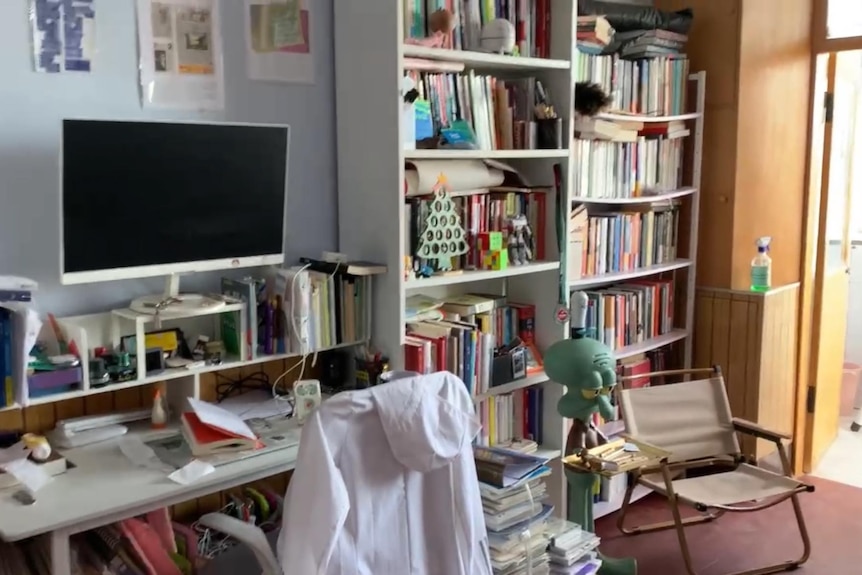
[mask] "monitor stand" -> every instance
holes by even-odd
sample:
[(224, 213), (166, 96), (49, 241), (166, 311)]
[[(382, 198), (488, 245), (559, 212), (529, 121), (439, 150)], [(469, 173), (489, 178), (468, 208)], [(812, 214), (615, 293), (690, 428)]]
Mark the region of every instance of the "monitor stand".
[(129, 306), (131, 310), (138, 313), (150, 315), (162, 314), (167, 315), (195, 315), (199, 313), (211, 313), (225, 306), (225, 301), (216, 296), (212, 297), (206, 295), (193, 293), (179, 294), (179, 283), (180, 275), (172, 274), (165, 279), (165, 289), (162, 294), (145, 296), (134, 299)]

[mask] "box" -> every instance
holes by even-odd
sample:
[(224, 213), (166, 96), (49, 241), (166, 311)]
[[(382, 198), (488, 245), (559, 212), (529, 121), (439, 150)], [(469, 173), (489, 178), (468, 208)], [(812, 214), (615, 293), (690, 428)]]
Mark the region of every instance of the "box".
[(485, 251), (494, 252), (503, 250), (503, 236), (502, 232), (487, 232), (479, 234), (479, 247), (481, 251)]
[(83, 381), (82, 368), (78, 366), (65, 369), (60, 369), (52, 371), (44, 371), (36, 372), (28, 376), (29, 397), (33, 398), (76, 390), (80, 389), (81, 382)]
[(508, 250), (501, 250), (499, 251), (493, 251), (489, 252), (484, 255), (484, 268), (486, 269), (500, 271), (508, 268)]

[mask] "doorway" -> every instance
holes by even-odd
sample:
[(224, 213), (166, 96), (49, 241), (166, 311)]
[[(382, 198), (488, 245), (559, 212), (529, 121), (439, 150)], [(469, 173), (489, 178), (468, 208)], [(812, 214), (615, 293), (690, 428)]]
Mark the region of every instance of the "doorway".
[[(810, 215), (814, 220), (813, 281), (809, 380), (805, 400), (805, 426), (803, 453), (803, 471), (831, 479), (862, 485), (862, 460), (856, 466), (852, 452), (862, 450), (862, 434), (854, 435), (851, 431), (853, 405), (858, 380), (862, 373), (862, 347), (855, 346), (862, 335), (862, 300), (849, 297), (853, 284), (862, 287), (862, 241), (857, 248), (853, 245), (854, 229), (862, 236), (862, 49), (818, 54), (816, 61), (814, 99), (822, 99), (822, 108), (815, 107), (812, 125), (812, 171)], [(851, 275), (853, 254), (859, 262), (856, 274)]]

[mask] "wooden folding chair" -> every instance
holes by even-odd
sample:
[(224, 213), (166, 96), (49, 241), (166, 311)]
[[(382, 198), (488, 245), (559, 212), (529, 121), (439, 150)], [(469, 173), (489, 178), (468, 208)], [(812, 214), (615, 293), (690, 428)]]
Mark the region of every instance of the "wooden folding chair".
[[(811, 544), (798, 498), (798, 493), (814, 491), (814, 487), (794, 479), (783, 441), (791, 439), (787, 435), (770, 431), (754, 423), (733, 417), (720, 369), (714, 368), (657, 372), (636, 377), (683, 376), (687, 379), (695, 375), (706, 376), (705, 379), (634, 389), (620, 389), (619, 399), (628, 435), (641, 442), (653, 445), (673, 454), (659, 464), (633, 472), (618, 520), (618, 527), (625, 534), (632, 535), (668, 529), (676, 529), (687, 573), (696, 575), (685, 533), (686, 526), (712, 521), (726, 512), (754, 512), (766, 509), (789, 499), (793, 506), (803, 545), (802, 557), (769, 566), (735, 573), (731, 575), (761, 575), (792, 570), (809, 560)], [(639, 483), (667, 498), (674, 520), (626, 529), (625, 521), (634, 488)], [(737, 439), (737, 432), (775, 442), (783, 467), (784, 475), (759, 468), (745, 461)], [(683, 519), (680, 511), (680, 503), (694, 507), (702, 515)]]

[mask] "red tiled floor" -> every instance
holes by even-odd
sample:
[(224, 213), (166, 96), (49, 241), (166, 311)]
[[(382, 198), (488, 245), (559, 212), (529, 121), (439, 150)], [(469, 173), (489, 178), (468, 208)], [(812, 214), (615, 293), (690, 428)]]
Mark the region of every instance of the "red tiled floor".
[[(721, 575), (797, 557), (802, 549), (791, 504), (786, 502), (764, 511), (748, 514), (728, 514), (712, 523), (689, 527), (686, 532), (698, 575)], [(815, 493), (800, 495), (812, 543), (811, 559), (797, 572), (808, 575), (857, 575), (862, 573), (862, 489), (816, 478), (806, 478), (817, 487)], [(616, 528), (616, 514), (597, 521), (597, 532), (603, 539), (602, 551), (609, 556), (634, 556), (639, 562), (638, 575), (686, 575), (675, 532), (669, 531), (625, 537)], [(628, 526), (671, 519), (665, 499), (653, 495), (633, 506), (627, 519)]]

